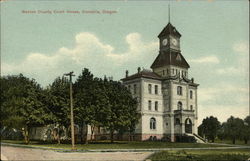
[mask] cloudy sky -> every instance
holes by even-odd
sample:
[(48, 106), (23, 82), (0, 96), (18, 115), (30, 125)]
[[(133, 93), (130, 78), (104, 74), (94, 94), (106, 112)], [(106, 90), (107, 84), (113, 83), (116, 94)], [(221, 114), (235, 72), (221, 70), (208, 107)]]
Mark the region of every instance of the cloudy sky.
[(190, 64), (189, 76), (194, 78), (196, 82), (200, 84), (198, 93), (199, 115), (199, 123), (204, 117), (212, 115), (218, 117), (219, 121), (224, 121), (231, 116), (245, 118), (249, 112), (249, 26), (249, 6), (247, 0), (231, 1), (205, 0), (199, 1), (195, 0), (151, 1), (93, 1), (49, 1), (12, 1), (1, 1), (1, 75), (8, 75), (22, 73), (26, 76), (35, 79), (44, 87), (52, 83), (55, 78), (73, 70), (78, 75), (84, 67), (89, 68), (97, 77), (112, 76), (116, 80), (123, 78), (127, 68), (132, 75), (139, 66), (148, 69), (158, 54), (159, 46), (157, 37), (160, 32), (168, 23), (168, 4), (171, 3), (171, 22), (182, 35), (181, 40), (181, 50), (183, 55)]

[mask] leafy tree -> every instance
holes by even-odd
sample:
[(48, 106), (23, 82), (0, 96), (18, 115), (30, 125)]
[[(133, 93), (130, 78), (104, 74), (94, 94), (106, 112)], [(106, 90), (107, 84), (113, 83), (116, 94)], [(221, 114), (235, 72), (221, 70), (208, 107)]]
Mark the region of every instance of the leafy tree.
[(74, 85), (75, 97), (76, 103), (75, 107), (76, 113), (76, 122), (80, 125), (81, 137), (81, 142), (83, 142), (83, 128), (87, 129), (85, 134), (86, 134), (84, 142), (87, 143), (87, 133), (88, 135), (87, 128), (88, 130), (87, 125), (91, 125), (91, 141), (92, 139), (93, 133), (95, 128), (101, 124), (102, 120), (105, 116), (102, 116), (103, 113), (107, 113), (104, 108), (105, 108), (105, 104), (106, 100), (104, 92), (100, 89), (100, 86), (101, 80), (97, 78), (94, 78), (93, 74), (87, 69), (85, 68), (79, 76), (76, 81)]
[(57, 143), (60, 144), (60, 141), (61, 135), (63, 131), (62, 127), (68, 127), (70, 124), (70, 108), (69, 104), (70, 100), (69, 95), (69, 80), (64, 77), (61, 78), (59, 77), (54, 80), (54, 82), (45, 90), (46, 92), (46, 104), (48, 108), (49, 108), (53, 115), (53, 124), (54, 122), (58, 126), (54, 134), (55, 139), (59, 142)]
[(216, 117), (210, 116), (211, 117), (206, 117), (206, 119), (203, 119), (202, 124), (199, 126), (198, 131), (199, 129), (199, 134), (202, 136), (204, 136), (204, 134), (207, 139), (212, 141), (213, 143), (218, 133), (220, 127), (220, 123)]
[(1, 107), (3, 115), (6, 115), (2, 119), (2, 124), (3, 126), (15, 128), (23, 131), (24, 138), (26, 143), (29, 143), (29, 131), (30, 127), (35, 126), (43, 125), (50, 122), (52, 118), (51, 114), (44, 104), (43, 100), (45, 96), (43, 91), (39, 84), (36, 83), (34, 79), (30, 80), (30, 79), (25, 77), (21, 74), (17, 76), (9, 76), (1, 78), (1, 87), (2, 91), (1, 96)]
[(132, 98), (131, 94), (120, 82), (104, 79), (104, 86), (108, 97), (109, 103), (110, 112), (105, 123), (105, 127), (110, 131), (110, 134), (111, 142), (115, 141), (114, 140), (113, 136), (115, 131), (133, 131), (138, 120), (139, 119), (137, 111), (137, 104), (136, 99)]
[(225, 130), (226, 135), (231, 139), (232, 139), (232, 143), (235, 144), (236, 140), (236, 139), (240, 139), (242, 135), (242, 129), (244, 129), (244, 124), (243, 120), (239, 118), (234, 118), (232, 115), (227, 121), (226, 123)]
[(227, 136), (225, 130), (226, 132), (226, 122), (223, 122), (218, 131), (218, 134), (217, 135), (220, 140), (226, 139)]
[(244, 128), (242, 130), (242, 137), (245, 143), (246, 144), (247, 144), (249, 139), (250, 139), (250, 116), (247, 116), (244, 120)]

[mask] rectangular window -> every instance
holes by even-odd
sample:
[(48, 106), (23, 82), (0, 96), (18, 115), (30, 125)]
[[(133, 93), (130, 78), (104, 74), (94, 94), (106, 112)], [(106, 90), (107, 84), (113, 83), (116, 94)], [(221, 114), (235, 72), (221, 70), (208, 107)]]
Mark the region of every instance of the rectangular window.
[(134, 84), (134, 94), (136, 94), (137, 88), (136, 84)]
[(174, 74), (174, 69), (172, 69), (172, 74)]
[(129, 84), (128, 87), (128, 89), (131, 93), (130, 89), (131, 91), (131, 86)]
[(148, 84), (148, 93), (151, 94), (152, 92), (152, 85), (150, 84)]
[(148, 103), (148, 109), (151, 110), (151, 100), (149, 100)]
[(193, 97), (193, 93), (194, 92), (190, 91), (190, 99), (194, 98)]
[(155, 94), (158, 94), (158, 85), (155, 85)]
[(167, 69), (167, 74), (169, 74), (169, 69)]
[(155, 101), (155, 111), (158, 111), (158, 101)]
[(163, 75), (165, 75), (165, 70), (163, 70)]
[(181, 86), (177, 86), (177, 95), (182, 95), (182, 87)]

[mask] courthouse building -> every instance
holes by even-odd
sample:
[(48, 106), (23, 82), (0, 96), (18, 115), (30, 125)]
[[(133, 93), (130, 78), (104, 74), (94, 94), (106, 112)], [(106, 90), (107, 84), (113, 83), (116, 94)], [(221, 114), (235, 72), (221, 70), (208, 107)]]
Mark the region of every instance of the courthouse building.
[(138, 110), (141, 114), (141, 118), (135, 130), (135, 140), (153, 140), (167, 138), (172, 141), (176, 141), (177, 137), (186, 135), (190, 136), (197, 134), (198, 105), (197, 104), (197, 88), (199, 84), (195, 83), (193, 78), (190, 79), (189, 72), (190, 67), (181, 52), (180, 43), (181, 35), (171, 23), (168, 23), (166, 27), (162, 30), (158, 36), (159, 40), (159, 54), (155, 59), (151, 66), (152, 71), (139, 68), (137, 73), (130, 75), (127, 70), (125, 78), (121, 79), (124, 85), (130, 90), (132, 94), (138, 101)]

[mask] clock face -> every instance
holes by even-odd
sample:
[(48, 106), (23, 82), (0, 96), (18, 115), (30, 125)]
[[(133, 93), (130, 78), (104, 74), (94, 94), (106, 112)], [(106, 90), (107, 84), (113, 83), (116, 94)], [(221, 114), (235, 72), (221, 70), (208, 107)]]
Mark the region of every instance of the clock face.
[(171, 42), (174, 46), (177, 46), (178, 42), (175, 38), (173, 38), (172, 37)]
[(168, 42), (167, 38), (166, 40), (165, 38), (162, 42), (162, 45), (166, 46)]

